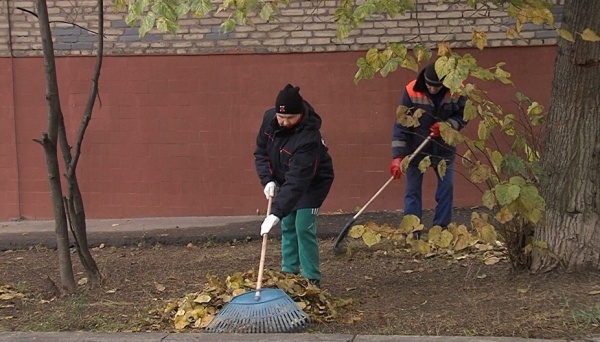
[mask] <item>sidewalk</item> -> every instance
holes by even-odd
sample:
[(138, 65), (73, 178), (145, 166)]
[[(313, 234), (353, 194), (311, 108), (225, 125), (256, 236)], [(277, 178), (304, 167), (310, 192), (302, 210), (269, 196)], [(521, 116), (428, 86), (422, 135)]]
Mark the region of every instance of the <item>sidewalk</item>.
[[(209, 216), (207, 217), (169, 217), (122, 219), (96, 219), (86, 220), (88, 240), (91, 247), (103, 243), (114, 246), (129, 245), (144, 241), (151, 243), (158, 242), (163, 243), (184, 244), (212, 239), (218, 240), (239, 239), (249, 236), (258, 236), (263, 216)], [(42, 245), (52, 249), (56, 247), (54, 220), (23, 220), (15, 221), (0, 222), (0, 250), (20, 248), (33, 245)]]
[(311, 341), (328, 342), (524, 342), (528, 341), (533, 342), (600, 342), (600, 338), (588, 339), (571, 341), (567, 340), (550, 340), (501, 337), (461, 337), (439, 336), (409, 336), (387, 335), (354, 335), (298, 334), (233, 334), (185, 333), (175, 334), (153, 333), (116, 333), (112, 334), (90, 333), (0, 333), (0, 342), (27, 342), (31, 341), (52, 342), (215, 342), (220, 341), (235, 342), (248, 341), (281, 342), (307, 342)]

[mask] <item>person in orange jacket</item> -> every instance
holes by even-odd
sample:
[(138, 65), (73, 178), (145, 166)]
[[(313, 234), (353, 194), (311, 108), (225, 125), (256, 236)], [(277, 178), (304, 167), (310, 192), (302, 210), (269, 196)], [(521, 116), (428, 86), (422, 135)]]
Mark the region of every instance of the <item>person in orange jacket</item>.
[[(390, 173), (396, 179), (401, 178), (402, 173), (400, 167), (402, 159), (414, 152), (421, 143), (430, 135), (434, 138), (419, 154), (413, 158), (406, 171), (406, 191), (404, 199), (404, 215), (412, 214), (422, 218), (422, 190), (423, 174), (418, 168), (419, 162), (428, 155), (437, 177), (437, 189), (435, 194), (436, 204), (433, 225), (438, 225), (445, 229), (451, 221), (453, 205), (454, 163), (456, 148), (445, 143), (440, 135), (440, 125), (445, 124), (456, 130), (460, 130), (465, 127), (466, 123), (463, 118), (463, 114), (466, 101), (466, 97), (451, 94), (450, 90), (443, 85), (443, 79), (439, 78), (435, 70), (435, 63), (431, 63), (419, 73), (418, 77), (406, 86), (399, 105), (406, 106), (412, 112), (418, 109), (424, 110), (417, 127), (406, 127), (396, 122), (393, 128), (392, 147), (392, 162), (390, 166)], [(447, 163), (446, 173), (442, 178), (438, 172), (437, 166), (442, 159)], [(415, 234), (413, 238), (419, 238), (419, 234)]]

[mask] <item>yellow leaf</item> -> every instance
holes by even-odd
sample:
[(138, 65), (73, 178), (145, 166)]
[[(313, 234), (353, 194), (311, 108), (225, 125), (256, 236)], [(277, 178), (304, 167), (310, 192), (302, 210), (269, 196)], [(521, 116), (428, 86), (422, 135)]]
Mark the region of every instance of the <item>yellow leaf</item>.
[(87, 284), (88, 282), (88, 278), (84, 278), (86, 277), (82, 278), (77, 282), (77, 284), (82, 286), (83, 285)]
[(528, 292), (530, 288), (531, 287), (526, 287), (528, 288), (517, 288), (517, 291), (522, 294), (524, 294)]
[(499, 262), (500, 260), (500, 258), (493, 256), (484, 261), (485, 264), (488, 265), (493, 265)]
[(10, 300), (15, 298), (16, 296), (15, 294), (11, 293), (3, 293), (5, 294), (0, 294), (0, 300)]
[(351, 237), (355, 239), (361, 238), (365, 231), (365, 227), (362, 225), (355, 225), (353, 226), (352, 226), (348, 234)]
[(194, 326), (197, 328), (205, 328), (211, 323), (215, 316), (213, 315), (207, 315), (203, 317), (195, 322)]
[(188, 326), (189, 322), (186, 316), (184, 315), (176, 315), (174, 319), (174, 323), (175, 329), (179, 330), (183, 329)]
[(431, 165), (431, 163), (430, 156), (427, 156), (424, 158), (419, 162), (418, 168), (423, 174)]
[(494, 244), (497, 239), (497, 233), (493, 226), (490, 224), (486, 224), (488, 225), (483, 226), (479, 232), (480, 237), (481, 241), (490, 244)]
[(600, 41), (600, 36), (599, 36), (593, 31), (589, 29), (585, 29), (581, 35), (582, 39), (586, 41), (595, 42), (596, 42)]
[(420, 219), (415, 215), (405, 215), (402, 220), (399, 227), (399, 230), (404, 233), (412, 233), (415, 227), (419, 225), (420, 223)]
[(447, 169), (447, 164), (445, 159), (443, 159), (439, 161), (437, 168), (438, 174), (442, 179), (445, 177)]
[(375, 234), (369, 231), (365, 231), (365, 232), (362, 236), (362, 238), (365, 243), (368, 247), (370, 247), (380, 242), (381, 240), (381, 235), (379, 234)]
[(495, 215), (495, 218), (501, 223), (506, 223), (513, 219), (514, 215), (513, 214), (507, 206), (503, 206), (499, 212)]
[(451, 49), (449, 43), (445, 42), (443, 42), (438, 45), (438, 56), (449, 56), (451, 53)]
[(164, 285), (157, 283), (155, 283), (155, 287), (157, 291), (161, 292), (165, 291), (166, 287)]
[(431, 248), (430, 244), (422, 240), (413, 240), (411, 243), (413, 249), (422, 255), (426, 255), (431, 253)]
[(574, 38), (571, 32), (568, 31), (564, 29), (559, 28), (558, 30), (557, 28), (557, 34), (558, 32), (559, 36), (566, 40), (571, 42), (575, 42)]
[(237, 296), (247, 292), (247, 290), (243, 289), (237, 289), (232, 292), (233, 297), (234, 296)]
[(484, 31), (480, 31), (473, 29), (472, 32), (472, 40), (475, 44), (478, 49), (481, 50), (487, 45), (487, 35)]
[(195, 304), (196, 303), (209, 303), (212, 297), (206, 294), (202, 294), (198, 296), (194, 299)]

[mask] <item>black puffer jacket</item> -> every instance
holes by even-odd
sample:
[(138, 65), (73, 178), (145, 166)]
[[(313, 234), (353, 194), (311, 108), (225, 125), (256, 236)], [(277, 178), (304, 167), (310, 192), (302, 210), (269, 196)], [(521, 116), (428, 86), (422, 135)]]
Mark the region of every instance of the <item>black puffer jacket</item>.
[(332, 160), (320, 134), (321, 118), (308, 103), (304, 101), (304, 115), (299, 124), (291, 129), (280, 127), (275, 116), (276, 112), (274, 108), (266, 111), (257, 138), (256, 149), (254, 153), (256, 169), (263, 187), (272, 180), (280, 187), (273, 201), (271, 213), (280, 218), (287, 216), (291, 211), (306, 208), (317, 208), (321, 206), (328, 194), (334, 178)]

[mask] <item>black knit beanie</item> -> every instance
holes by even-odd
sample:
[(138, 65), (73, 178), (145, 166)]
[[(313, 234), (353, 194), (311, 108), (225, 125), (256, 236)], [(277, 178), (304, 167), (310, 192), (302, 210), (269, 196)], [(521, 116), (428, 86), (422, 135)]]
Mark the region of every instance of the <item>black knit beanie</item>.
[(294, 87), (290, 84), (287, 84), (279, 93), (276, 99), (275, 104), (275, 108), (277, 113), (284, 114), (301, 114), (303, 111), (303, 98), (299, 93), (300, 87)]
[(435, 70), (435, 63), (430, 63), (426, 68), (424, 72), (425, 82), (430, 85), (433, 86), (441, 86), (443, 85), (442, 80), (444, 79), (440, 80)]

